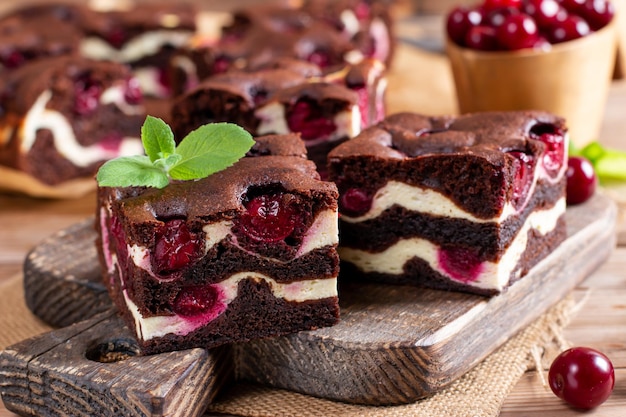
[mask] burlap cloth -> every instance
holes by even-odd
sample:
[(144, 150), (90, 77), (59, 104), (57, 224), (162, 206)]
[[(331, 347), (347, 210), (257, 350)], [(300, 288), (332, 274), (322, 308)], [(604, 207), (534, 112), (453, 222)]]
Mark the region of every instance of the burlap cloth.
[[(297, 416), (301, 417), (340, 416), (394, 417), (399, 416), (450, 417), (497, 417), (505, 399), (524, 372), (534, 367), (537, 357), (548, 349), (552, 351), (557, 342), (562, 343), (562, 331), (575, 311), (573, 297), (567, 297), (489, 356), (473, 369), (446, 389), (428, 398), (409, 405), (380, 407), (357, 406), (320, 399), (283, 390), (267, 388), (240, 383), (221, 395), (209, 408), (209, 413), (224, 413), (233, 415), (256, 417)], [(21, 277), (16, 277), (0, 286), (0, 349), (16, 342), (52, 329), (32, 315), (25, 305)]]

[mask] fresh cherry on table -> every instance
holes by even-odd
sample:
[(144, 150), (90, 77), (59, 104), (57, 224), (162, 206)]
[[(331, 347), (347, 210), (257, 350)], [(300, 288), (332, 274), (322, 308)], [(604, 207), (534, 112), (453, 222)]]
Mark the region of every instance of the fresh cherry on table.
[(576, 347), (567, 350), (558, 355), (550, 367), (548, 378), (549, 384), (554, 394), (576, 408), (587, 409), (595, 408), (607, 400), (613, 391), (615, 380), (614, 369), (610, 360), (602, 353), (594, 349), (586, 347)]
[(575, 156), (568, 157), (568, 167), (566, 172), (567, 182), (566, 197), (568, 206), (582, 203), (588, 200), (594, 193), (596, 188), (597, 182), (595, 171), (592, 164), (586, 158)]

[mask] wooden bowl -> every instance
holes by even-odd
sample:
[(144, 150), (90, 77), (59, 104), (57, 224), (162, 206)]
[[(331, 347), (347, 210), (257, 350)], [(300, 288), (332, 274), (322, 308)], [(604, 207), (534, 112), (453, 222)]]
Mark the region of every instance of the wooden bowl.
[(590, 35), (576, 40), (553, 45), (549, 51), (529, 50), (486, 52), (460, 47), (448, 39), (446, 49), (452, 69), (460, 113), (499, 110), (544, 110), (564, 117), (569, 127), (570, 137), (576, 145), (583, 145), (598, 138), (609, 88), (614, 70), (616, 45), (617, 40), (615, 18), (609, 25)]

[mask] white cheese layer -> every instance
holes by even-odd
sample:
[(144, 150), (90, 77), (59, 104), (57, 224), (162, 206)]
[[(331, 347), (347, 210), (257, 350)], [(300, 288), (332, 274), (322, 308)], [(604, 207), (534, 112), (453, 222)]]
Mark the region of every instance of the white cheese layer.
[[(402, 274), (404, 265), (413, 258), (417, 257), (425, 261), (434, 270), (452, 280), (457, 280), (448, 274), (440, 264), (439, 247), (427, 240), (419, 238), (401, 239), (394, 245), (379, 253), (372, 253), (352, 248), (342, 247), (338, 248), (341, 259), (350, 262), (366, 273), (373, 272), (397, 275)], [(510, 275), (518, 263), (527, 246), (529, 230), (534, 229), (545, 235), (555, 229), (558, 219), (565, 211), (566, 206), (565, 199), (561, 199), (552, 208), (532, 213), (521, 228), (511, 244), (497, 263), (491, 262), (484, 262), (480, 267), (480, 273), (475, 281), (462, 283), (478, 288), (501, 291), (509, 284)]]
[[(42, 92), (26, 115), (19, 133), (22, 139), (21, 150), (25, 153), (31, 149), (36, 139), (37, 131), (41, 129), (49, 129), (52, 133), (55, 147), (60, 154), (77, 166), (85, 167), (97, 162), (121, 156), (137, 155), (143, 153), (143, 147), (140, 139), (135, 137), (126, 137), (122, 139), (118, 149), (111, 149), (97, 143), (87, 146), (81, 145), (77, 140), (72, 126), (67, 118), (62, 113), (45, 107), (52, 97), (52, 92), (49, 90)], [(102, 96), (107, 100), (111, 100), (115, 93), (111, 93), (106, 90)]]
[(101, 38), (97, 37), (88, 37), (82, 40), (79, 50), (82, 56), (97, 60), (108, 60), (116, 62), (127, 63), (134, 62), (144, 57), (153, 55), (160, 51), (163, 47), (169, 45), (175, 47), (181, 47), (191, 38), (192, 32), (185, 30), (156, 30), (139, 35), (130, 40), (120, 49), (115, 48)]
[(239, 282), (245, 279), (250, 279), (257, 282), (264, 281), (269, 284), (274, 296), (287, 301), (298, 302), (328, 298), (337, 296), (337, 278), (307, 280), (290, 283), (278, 283), (268, 276), (255, 272), (242, 272), (233, 275), (226, 280), (213, 285), (218, 296), (214, 306), (206, 314), (192, 317), (185, 317), (180, 315), (143, 317), (137, 307), (124, 290), (124, 297), (128, 308), (134, 317), (137, 336), (143, 340), (148, 340), (166, 335), (171, 333), (183, 336), (203, 326), (212, 321), (224, 312), (228, 306), (237, 296)]
[[(272, 134), (287, 134), (292, 132), (287, 123), (285, 106), (281, 103), (277, 102), (271, 102), (255, 111), (255, 116), (261, 120), (257, 130), (257, 135)], [(333, 121), (337, 128), (329, 137), (317, 139), (306, 140), (306, 146), (312, 146), (324, 142), (337, 140), (345, 137), (352, 138), (359, 134), (361, 129), (361, 114), (358, 105), (354, 105), (348, 110), (338, 112), (334, 117)]]
[(342, 214), (341, 220), (348, 223), (357, 223), (372, 219), (377, 217), (386, 210), (395, 205), (405, 208), (412, 211), (427, 213), (434, 216), (438, 216), (449, 217), (457, 219), (463, 219), (478, 223), (493, 222), (501, 222), (517, 212), (511, 203), (506, 204), (500, 215), (496, 217), (488, 219), (480, 219), (459, 207), (451, 200), (442, 194), (434, 190), (410, 185), (401, 182), (391, 181), (375, 192), (370, 210), (364, 215), (357, 217), (352, 217)]

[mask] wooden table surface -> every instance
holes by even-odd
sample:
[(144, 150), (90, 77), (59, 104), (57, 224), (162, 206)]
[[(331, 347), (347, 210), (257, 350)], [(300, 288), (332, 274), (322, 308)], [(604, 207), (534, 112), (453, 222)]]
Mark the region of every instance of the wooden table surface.
[[(611, 358), (616, 369), (616, 384), (613, 396), (603, 405), (585, 416), (622, 417), (626, 415), (626, 236), (623, 217), (618, 245), (607, 263), (584, 282), (582, 287), (589, 288), (589, 298), (566, 330), (565, 337), (573, 345), (584, 345), (600, 349)], [(13, 195), (0, 195), (0, 284), (20, 274), (22, 263), (27, 252), (40, 241), (55, 232), (93, 215), (95, 208), (95, 197), (93, 193), (76, 200), (46, 200)], [(517, 385), (504, 405), (501, 417), (525, 417), (540, 416), (561, 417), (580, 416), (580, 412), (570, 409), (543, 387), (537, 374), (529, 371)], [(626, 80), (613, 81), (600, 140), (605, 145), (626, 150)], [(448, 96), (440, 97), (437, 106), (430, 109), (434, 113), (453, 109), (454, 105), (447, 89)], [(0, 402), (0, 417), (14, 416)], [(390, 89), (400, 91), (404, 88), (400, 83), (390, 82)], [(450, 79), (433, 81), (445, 86), (450, 86)], [(443, 71), (439, 77), (449, 77), (449, 71)], [(423, 84), (432, 86), (433, 80), (425, 80)], [(441, 61), (442, 57), (436, 57), (435, 60)], [(626, 187), (621, 191), (626, 195)]]

